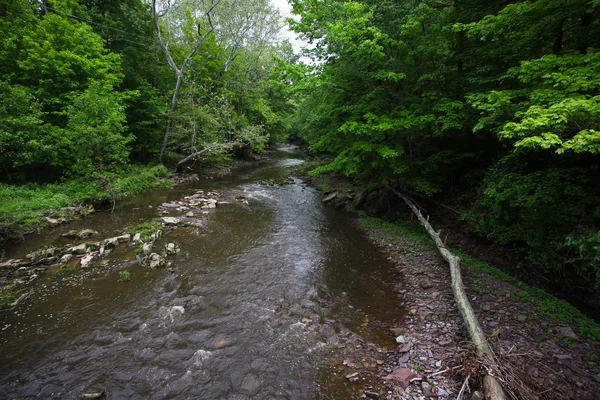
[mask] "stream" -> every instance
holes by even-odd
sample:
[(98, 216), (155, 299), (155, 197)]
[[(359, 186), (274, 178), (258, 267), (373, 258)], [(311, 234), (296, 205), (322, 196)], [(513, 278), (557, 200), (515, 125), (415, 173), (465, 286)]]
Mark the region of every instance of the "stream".
[[(157, 217), (157, 207), (163, 203), (176, 201), (199, 190), (215, 191), (228, 202), (205, 214), (198, 225), (166, 231), (158, 244), (176, 243), (182, 251), (169, 257), (173, 269), (142, 267), (133, 246), (123, 246), (90, 269), (58, 274), (51, 268), (34, 280), (33, 295), (24, 303), (0, 314), (0, 394), (1, 398), (38, 399), (76, 399), (93, 384), (104, 386), (108, 399), (339, 399), (349, 398), (342, 388), (347, 380), (327, 367), (340, 350), (342, 338), (349, 333), (381, 346), (394, 345), (385, 326), (398, 320), (401, 313), (396, 295), (398, 278), (391, 262), (356, 228), (351, 215), (322, 205), (321, 194), (297, 178), (288, 178), (288, 185), (272, 185), (259, 182), (285, 180), (293, 166), (302, 163), (302, 154), (292, 147), (281, 148), (270, 162), (238, 170), (224, 178), (187, 183), (171, 189), (156, 189), (119, 202), (113, 212), (103, 211), (4, 248), (7, 258), (15, 258), (48, 245), (63, 245), (69, 242), (60, 235), (71, 229), (90, 228), (100, 232), (99, 239), (119, 235), (134, 226)], [(119, 283), (120, 271), (130, 271), (131, 281)], [(238, 193), (244, 193), (245, 201), (234, 200)]]

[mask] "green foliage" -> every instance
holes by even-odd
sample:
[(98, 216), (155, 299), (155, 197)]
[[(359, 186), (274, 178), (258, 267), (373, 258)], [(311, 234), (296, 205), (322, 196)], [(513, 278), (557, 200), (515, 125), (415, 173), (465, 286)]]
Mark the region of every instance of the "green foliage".
[(150, 236), (156, 232), (162, 230), (162, 225), (160, 219), (156, 218), (150, 221), (142, 223), (136, 226), (131, 230), (131, 234), (134, 235), (138, 233), (140, 234), (140, 239), (142, 242), (146, 242), (150, 241)]
[(131, 281), (131, 276), (130, 272), (126, 270), (121, 270), (123, 271), (119, 271), (119, 277), (118, 282), (127, 282)]
[(119, 171), (108, 175), (108, 181), (81, 179), (72, 180), (59, 184), (51, 184), (43, 185), (33, 183), (19, 186), (0, 183), (0, 223), (8, 225), (13, 224), (17, 226), (13, 230), (23, 229), (28, 230), (39, 226), (47, 210), (54, 210), (79, 204), (91, 204), (104, 201), (111, 201), (161, 184), (160, 178), (167, 175), (168, 171), (163, 165), (153, 167), (146, 167), (130, 166)]

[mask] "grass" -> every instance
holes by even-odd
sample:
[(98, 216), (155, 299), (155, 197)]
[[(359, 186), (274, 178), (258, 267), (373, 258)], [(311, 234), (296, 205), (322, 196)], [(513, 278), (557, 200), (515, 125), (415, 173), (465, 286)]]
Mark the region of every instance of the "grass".
[[(161, 219), (155, 218), (150, 221), (142, 223), (138, 225), (131, 229), (131, 234), (134, 235), (137, 233), (140, 233), (140, 239), (142, 242), (146, 242), (150, 241), (150, 235), (162, 229)], [(141, 251), (141, 246), (140, 249)]]
[(65, 207), (83, 204), (87, 205), (121, 198), (154, 187), (167, 184), (162, 178), (168, 175), (169, 172), (163, 165), (153, 167), (143, 166), (127, 166), (117, 173), (106, 174), (104, 181), (93, 179), (79, 179), (67, 181), (62, 183), (41, 185), (32, 183), (23, 185), (16, 185), (0, 184), (0, 236), (16, 236), (24, 231), (38, 229), (43, 226), (43, 219), (49, 210), (57, 211)]
[[(503, 271), (464, 252), (454, 249), (450, 249), (453, 253), (461, 258), (462, 264), (476, 270), (516, 286), (519, 290), (516, 294), (520, 299), (532, 305), (538, 314), (551, 317), (559, 322), (575, 327), (581, 336), (595, 340), (600, 340), (600, 325), (595, 321), (567, 302), (556, 297), (538, 288), (532, 287)], [(379, 235), (392, 239), (397, 236), (408, 237), (416, 244), (435, 249), (435, 245), (433, 241), (417, 221), (391, 223), (375, 218), (363, 217), (359, 223), (363, 228), (377, 230)]]

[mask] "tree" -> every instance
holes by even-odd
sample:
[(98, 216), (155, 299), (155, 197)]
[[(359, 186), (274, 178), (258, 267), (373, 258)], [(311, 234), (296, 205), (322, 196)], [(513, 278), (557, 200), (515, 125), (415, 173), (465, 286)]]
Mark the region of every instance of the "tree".
[[(179, 68), (173, 59), (169, 50), (162, 37), (158, 19), (160, 15), (157, 11), (156, 0), (152, 0), (152, 13), (155, 29), (159, 44), (167, 59), (169, 65), (176, 75), (177, 79), (169, 110), (163, 142), (159, 156), (159, 161), (161, 161), (167, 146), (169, 139), (171, 127), (173, 122), (173, 118), (182, 84), (185, 70), (188, 64), (193, 57), (207, 38), (214, 30), (211, 18), (211, 14), (215, 7), (219, 4), (220, 0), (212, 0), (208, 9), (204, 14), (208, 21), (209, 27), (202, 32), (200, 23), (198, 23), (198, 37)], [(168, 8), (162, 11), (162, 15), (168, 12)]]

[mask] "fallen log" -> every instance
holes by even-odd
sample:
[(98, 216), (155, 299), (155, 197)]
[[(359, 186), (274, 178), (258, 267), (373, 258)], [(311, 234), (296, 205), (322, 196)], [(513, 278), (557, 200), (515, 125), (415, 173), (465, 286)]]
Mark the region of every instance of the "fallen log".
[[(440, 237), (439, 233), (435, 231), (412, 200), (397, 191), (390, 186), (386, 186), (392, 193), (404, 201), (411, 209), (435, 243), (443, 258), (449, 263), (451, 276), (451, 282), (454, 298), (465, 325), (474, 344), (475, 344), (478, 355), (483, 359), (492, 367), (497, 366), (497, 361), (495, 356), (484, 335), (483, 331), (471, 306), (464, 289), (460, 267), (460, 258), (456, 256), (446, 248)], [(486, 400), (505, 400), (506, 398), (504, 391), (497, 377), (492, 375), (491, 368), (484, 377), (483, 381)]]

